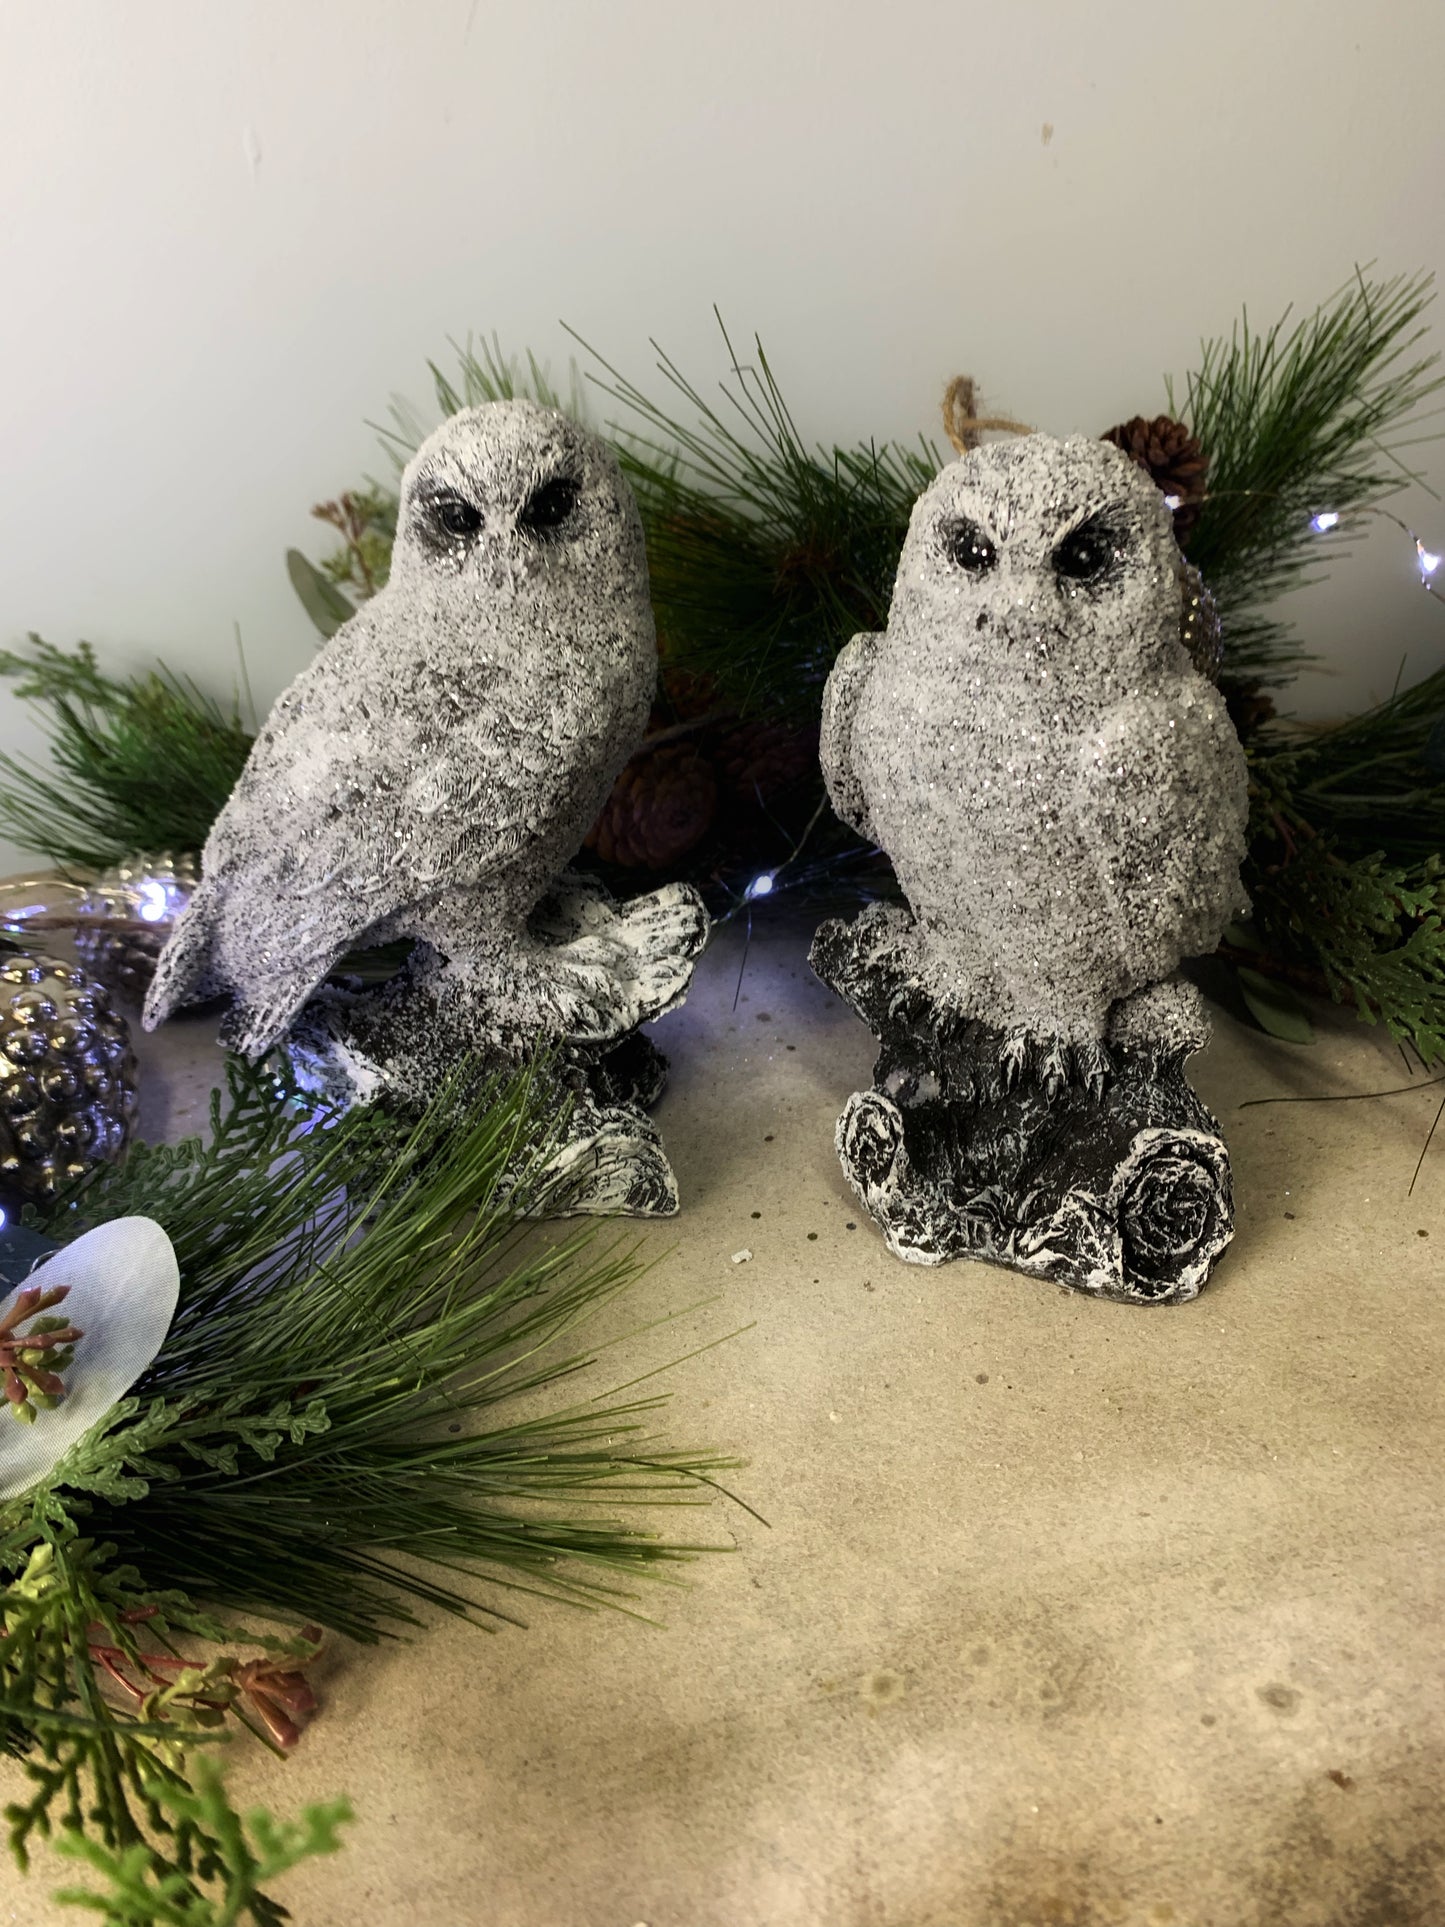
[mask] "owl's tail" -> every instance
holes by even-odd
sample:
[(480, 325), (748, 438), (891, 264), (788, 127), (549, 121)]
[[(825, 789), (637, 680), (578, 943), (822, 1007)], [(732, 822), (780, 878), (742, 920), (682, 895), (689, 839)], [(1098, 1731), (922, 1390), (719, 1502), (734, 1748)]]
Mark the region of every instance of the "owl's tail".
[(179, 1008), (221, 994), (228, 986), (218, 971), (214, 956), (216, 929), (212, 893), (204, 879), (177, 923), (161, 955), (144, 1003), (142, 1022), (147, 1031), (154, 1030)]
[(266, 970), (264, 996), (253, 995), (253, 986), (237, 979), (234, 956), (228, 964), (221, 959), (224, 909), (207, 883), (203, 881), (163, 950), (143, 1009), (144, 1028), (152, 1031), (180, 1008), (221, 996), (231, 996), (232, 1008), (221, 1021), (221, 1042), (255, 1063), (277, 1043), (335, 960), (334, 956), (295, 962), (288, 971), (280, 964)]
[(268, 986), (269, 993), (264, 1000), (249, 1002), (239, 998), (221, 1021), (220, 1040), (226, 1048), (243, 1056), (253, 1063), (257, 1062), (282, 1039), (316, 987), (317, 977), (309, 971)]

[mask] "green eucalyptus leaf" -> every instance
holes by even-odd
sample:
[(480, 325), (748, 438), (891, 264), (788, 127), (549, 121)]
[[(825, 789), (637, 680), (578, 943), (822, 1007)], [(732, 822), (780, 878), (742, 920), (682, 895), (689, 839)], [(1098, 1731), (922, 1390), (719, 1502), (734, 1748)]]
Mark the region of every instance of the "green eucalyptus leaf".
[(1257, 1022), (1270, 1035), (1285, 1041), (1303, 1044), (1313, 1043), (1315, 1034), (1312, 1021), (1303, 1003), (1289, 987), (1249, 967), (1239, 967), (1236, 974), (1243, 1000)]
[(354, 612), (353, 606), (339, 590), (321, 574), (301, 551), (293, 548), (287, 551), (286, 560), (288, 574), (293, 587), (306, 612), (324, 639), (330, 639)]

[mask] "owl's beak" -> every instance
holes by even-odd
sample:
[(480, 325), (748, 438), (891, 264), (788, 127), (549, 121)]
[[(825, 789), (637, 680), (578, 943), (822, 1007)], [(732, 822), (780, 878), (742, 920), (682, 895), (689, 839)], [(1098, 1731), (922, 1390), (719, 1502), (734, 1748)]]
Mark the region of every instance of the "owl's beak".
[(479, 559), (476, 575), (479, 587), (491, 598), (501, 602), (508, 602), (514, 599), (519, 589), (521, 576), (514, 559), (497, 545), (489, 545), (489, 552)]

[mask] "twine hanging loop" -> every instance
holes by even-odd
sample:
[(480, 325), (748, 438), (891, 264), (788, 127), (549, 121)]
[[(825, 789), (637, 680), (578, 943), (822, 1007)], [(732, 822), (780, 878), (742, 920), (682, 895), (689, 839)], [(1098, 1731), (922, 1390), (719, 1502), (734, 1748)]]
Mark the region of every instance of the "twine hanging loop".
[(945, 433), (957, 453), (962, 455), (979, 446), (983, 432), (999, 432), (1026, 435), (1034, 432), (1029, 425), (1005, 416), (981, 416), (977, 414), (977, 389), (972, 377), (960, 374), (950, 381), (943, 397), (942, 416)]

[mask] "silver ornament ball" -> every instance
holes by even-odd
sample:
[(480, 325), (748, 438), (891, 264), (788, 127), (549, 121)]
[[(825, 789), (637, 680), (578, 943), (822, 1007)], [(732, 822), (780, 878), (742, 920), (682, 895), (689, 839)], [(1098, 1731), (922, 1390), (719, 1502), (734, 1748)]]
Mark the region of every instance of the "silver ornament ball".
[(104, 987), (80, 967), (9, 943), (0, 948), (0, 1200), (12, 1208), (23, 1202), (47, 1203), (96, 1164), (117, 1157), (131, 1136), (137, 1116), (137, 1067), (128, 1031)]
[[(144, 1000), (161, 951), (200, 880), (200, 867), (197, 853), (135, 853), (106, 868), (90, 880), (78, 908), (76, 951), (82, 965), (121, 997), (138, 1004)], [(106, 928), (105, 920), (114, 921), (115, 929)]]

